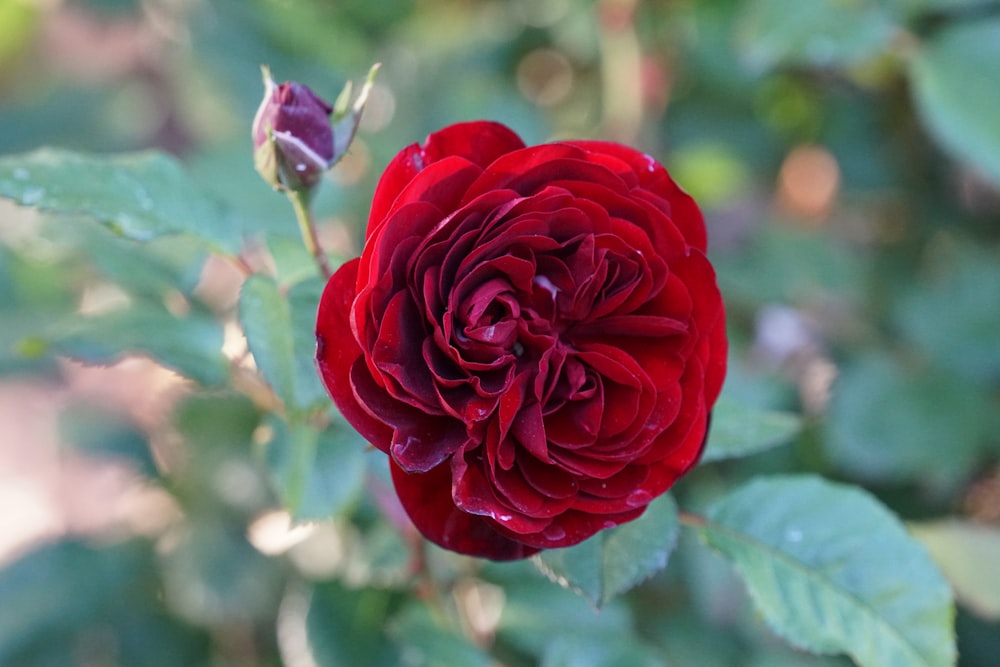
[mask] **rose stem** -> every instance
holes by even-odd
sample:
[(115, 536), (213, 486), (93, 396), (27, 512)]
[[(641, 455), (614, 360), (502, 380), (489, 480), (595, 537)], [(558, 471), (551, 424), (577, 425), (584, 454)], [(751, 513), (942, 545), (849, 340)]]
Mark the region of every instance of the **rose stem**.
[(293, 206), (299, 225), (301, 234), (306, 248), (314, 258), (320, 271), (324, 278), (329, 279), (332, 275), (327, 258), (320, 245), (316, 228), (309, 206), (309, 192), (305, 190), (295, 190), (288, 193), (289, 198)]

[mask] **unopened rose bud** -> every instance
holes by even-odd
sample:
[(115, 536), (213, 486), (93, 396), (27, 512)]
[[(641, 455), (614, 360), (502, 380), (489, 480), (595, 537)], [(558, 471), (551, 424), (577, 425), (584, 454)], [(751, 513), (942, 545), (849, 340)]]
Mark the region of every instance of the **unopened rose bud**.
[(304, 85), (292, 81), (276, 85), (265, 66), (264, 71), (265, 96), (256, 114), (252, 127), (255, 167), (262, 177), (276, 189), (298, 191), (310, 189), (316, 185), (326, 170), (330, 168), (335, 160), (334, 134), (330, 124), (330, 115), (334, 108)]

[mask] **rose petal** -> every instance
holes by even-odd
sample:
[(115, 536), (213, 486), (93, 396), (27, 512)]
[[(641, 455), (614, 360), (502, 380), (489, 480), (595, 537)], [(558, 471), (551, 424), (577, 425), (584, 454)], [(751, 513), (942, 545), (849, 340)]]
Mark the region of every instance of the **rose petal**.
[(443, 211), (450, 211), (456, 208), (469, 187), (482, 172), (482, 168), (464, 157), (456, 156), (446, 156), (436, 162), (426, 164), (421, 172), (404, 186), (382, 217), (386, 219), (391, 218), (393, 213), (408, 204), (420, 202), (429, 203)]
[(576, 498), (580, 487), (576, 477), (555, 465), (548, 463), (544, 463), (533, 457), (521, 455), (516, 461), (518, 469), (526, 482), (542, 494), (554, 499)]
[(576, 450), (554, 447), (550, 451), (550, 459), (578, 478), (606, 479), (622, 471), (630, 462), (626, 460), (616, 460), (597, 458), (590, 455), (582, 454)]
[(373, 288), (380, 284), (387, 292), (405, 288), (411, 261), (423, 240), (440, 221), (444, 215), (439, 208), (429, 202), (411, 202), (397, 210), (378, 228), (378, 233), (369, 239), (359, 270), (359, 287)]
[[(525, 515), (534, 519), (549, 519), (565, 512), (573, 503), (573, 497), (568, 495), (560, 498), (541, 493), (537, 488), (529, 483), (520, 470), (506, 470), (502, 468), (494, 468), (489, 470), (489, 480), (503, 497), (506, 502), (519, 514)], [(502, 523), (512, 530), (521, 524), (513, 519)], [(533, 532), (538, 528), (530, 523), (529, 528)]]
[(640, 188), (656, 194), (669, 203), (670, 209), (669, 214), (682, 232), (689, 245), (704, 252), (707, 247), (707, 238), (703, 217), (699, 208), (692, 198), (674, 182), (664, 167), (651, 156), (617, 143), (597, 141), (576, 141), (571, 143), (585, 150), (614, 156), (630, 165), (634, 173), (638, 178)]
[[(552, 521), (542, 530), (535, 533), (518, 534), (506, 531), (527, 546), (539, 549), (559, 548), (576, 545), (601, 530), (606, 529), (634, 520), (643, 514), (646, 507), (644, 505), (629, 511), (602, 514), (570, 510), (560, 515)], [(502, 525), (498, 530), (504, 530)]]
[(667, 428), (660, 432), (652, 446), (635, 459), (635, 463), (650, 464), (659, 464), (665, 460), (669, 461), (668, 465), (678, 471), (678, 476), (694, 465), (700, 455), (707, 426), (707, 405), (704, 399), (704, 369), (701, 361), (697, 358), (691, 358), (679, 382), (680, 388), (680, 406), (675, 417)]
[(488, 167), (480, 177), (470, 186), (465, 198), (467, 202), (490, 191), (509, 188), (524, 197), (555, 188), (564, 188), (579, 198), (604, 204), (601, 198), (592, 195), (596, 192), (617, 193), (622, 198), (617, 200), (625, 204), (629, 187), (618, 175), (601, 165), (581, 159), (582, 155), (573, 147), (561, 144), (550, 144), (545, 146), (522, 150), (504, 156)]
[(705, 388), (704, 392), (705, 400), (708, 405), (713, 405), (721, 392), (726, 371), (728, 344), (724, 316), (720, 309), (719, 317), (707, 337), (706, 345), (708, 349), (709, 358), (706, 363), (705, 374)]
[(498, 495), (498, 490), (485, 472), (482, 459), (473, 455), (471, 461), (466, 454), (458, 454), (451, 459), (452, 493), (455, 505), (469, 513), (491, 518), (509, 534), (533, 533), (542, 530), (550, 523), (550, 519), (530, 516), (521, 512), (508, 500), (501, 499)]
[(599, 435), (604, 411), (603, 398), (603, 386), (600, 391), (592, 398), (580, 401), (570, 401), (557, 411), (546, 416), (546, 432), (551, 443), (562, 448), (577, 449), (595, 444)]
[(422, 147), (423, 154), (427, 162), (435, 162), (449, 156), (459, 156), (467, 159), (484, 168), (505, 154), (524, 148), (525, 145), (519, 136), (503, 124), (490, 121), (471, 121), (451, 125), (429, 135)]
[(545, 427), (545, 423), (542, 416), (541, 406), (536, 402), (532, 402), (525, 405), (521, 405), (511, 425), (511, 434), (534, 456), (540, 460), (549, 461)]
[(390, 382), (385, 384), (387, 390), (397, 399), (433, 413), (440, 413), (441, 409), (437, 402), (429, 369), (424, 364), (414, 364), (413, 360), (421, 357), (423, 342), (426, 337), (418, 309), (407, 292), (397, 292), (386, 307), (378, 332), (370, 353), (374, 366), (382, 373), (385, 380), (393, 379), (397, 386)]
[(362, 359), (362, 352), (351, 329), (349, 318), (350, 306), (354, 299), (356, 277), (359, 260), (355, 259), (343, 264), (328, 282), (321, 297), (317, 316), (316, 335), (317, 343), (316, 362), (319, 373), (331, 397), (344, 417), (365, 439), (387, 453), (392, 436), (392, 430), (381, 421), (362, 408), (355, 397), (350, 379), (352, 365)]
[(463, 423), (448, 416), (430, 415), (395, 399), (373, 380), (364, 361), (359, 359), (352, 366), (350, 380), (358, 404), (373, 417), (392, 429), (388, 442), (373, 443), (382, 450), (391, 453), (401, 467), (411, 472), (423, 472), (439, 464), (468, 442), (469, 438)]
[(523, 148), (524, 142), (508, 128), (498, 123), (481, 121), (451, 125), (428, 136), (422, 145), (414, 144), (405, 148), (392, 160), (383, 173), (375, 192), (369, 218), (368, 235), (370, 235), (387, 214), (399, 194), (414, 178), (417, 174), (429, 165), (450, 156), (462, 157), (484, 168), (501, 155)]
[(521, 559), (536, 553), (539, 549), (528, 546), (497, 531), (492, 521), (483, 517), (471, 514), (456, 507), (451, 497), (451, 473), (446, 463), (423, 473), (415, 474), (407, 473), (394, 463), (390, 464), (395, 489), (404, 508), (416, 527), (427, 539), (444, 548), (467, 555), (501, 561)]

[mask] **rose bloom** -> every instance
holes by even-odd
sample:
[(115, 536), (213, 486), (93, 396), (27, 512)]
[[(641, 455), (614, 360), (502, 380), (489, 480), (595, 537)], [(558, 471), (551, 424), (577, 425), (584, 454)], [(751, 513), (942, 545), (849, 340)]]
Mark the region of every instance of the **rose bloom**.
[(328, 282), (319, 307), (317, 326), (317, 366), (329, 392), (346, 419), (373, 445), (387, 454), (396, 491), (411, 520), (426, 538), (449, 550), (499, 560), (527, 557), (541, 549), (574, 545), (602, 530), (635, 519), (697, 461), (706, 440), (710, 411), (723, 383), (727, 351), (723, 304), (706, 251), (706, 229), (697, 205), (652, 157), (616, 143), (571, 141), (528, 147), (509, 128), (489, 121), (451, 125), (400, 152), (387, 167), (374, 194), (362, 257), (345, 263)]

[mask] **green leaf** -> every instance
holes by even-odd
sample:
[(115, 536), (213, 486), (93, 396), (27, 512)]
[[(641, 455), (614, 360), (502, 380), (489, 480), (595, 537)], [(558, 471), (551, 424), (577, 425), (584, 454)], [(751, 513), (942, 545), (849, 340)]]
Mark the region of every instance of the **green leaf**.
[(702, 463), (751, 455), (787, 443), (793, 439), (802, 428), (802, 418), (794, 413), (750, 408), (722, 395), (713, 409), (708, 442), (701, 458)]
[(912, 369), (904, 367), (888, 356), (869, 354), (857, 359), (844, 367), (835, 385), (828, 418), (828, 437), (825, 442), (827, 454), (842, 469), (864, 480), (896, 482), (917, 479), (931, 479), (948, 485), (960, 482), (975, 464), (983, 444), (990, 411), (988, 398), (982, 391), (951, 374), (933, 369)]
[(223, 335), (221, 323), (208, 312), (196, 308), (184, 317), (177, 317), (160, 306), (144, 304), (137, 305), (91, 316), (71, 318), (53, 330), (49, 342), (55, 352), (88, 364), (110, 365), (128, 353), (146, 354), (159, 363), (206, 386), (219, 386), (228, 380), (228, 364), (222, 353)]
[(676, 505), (669, 494), (665, 494), (649, 504), (644, 514), (632, 522), (601, 531), (589, 539), (573, 547), (547, 550), (535, 557), (535, 563), (543, 573), (554, 581), (581, 594), (599, 608), (614, 597), (628, 590), (665, 567), (669, 556), (676, 543), (679, 528)]
[(755, 0), (745, 4), (745, 9), (739, 20), (738, 36), (744, 55), (753, 67), (764, 70), (783, 64), (810, 65), (824, 67), (838, 67), (852, 65), (879, 55), (887, 47), (894, 30), (891, 16), (874, 0), (857, 0), (850, 2), (839, 0), (813, 0), (806, 2), (795, 0)]
[(150, 566), (151, 553), (146, 544), (129, 542), (104, 549), (94, 549), (74, 541), (63, 541), (37, 549), (0, 570), (0, 595), (5, 609), (0, 615), (0, 664), (24, 664), (11, 659), (30, 644), (39, 645), (61, 639), (78, 628), (92, 622), (125, 599), (128, 593), (142, 582)]
[(922, 14), (928, 14), (937, 13), (950, 15), (949, 18), (962, 18), (964, 12), (971, 12), (975, 15), (975, 11), (989, 11), (992, 0), (889, 0), (888, 5), (895, 12), (911, 17), (918, 17)]
[(133, 465), (138, 472), (150, 477), (158, 477), (158, 470), (146, 435), (123, 415), (117, 414), (106, 407), (89, 402), (79, 402), (71, 404), (59, 414), (59, 421), (61, 440), (71, 444), (76, 451), (96, 457), (108, 457), (125, 461)]
[(927, 280), (913, 282), (897, 302), (893, 313), (900, 335), (916, 344), (942, 367), (952, 369), (973, 380), (990, 386), (1000, 374), (1000, 346), (997, 334), (1000, 329), (1000, 307), (984, 307), (984, 295), (1000, 295), (1000, 255), (968, 244), (958, 243), (944, 252), (937, 252)]
[(233, 392), (206, 392), (187, 395), (176, 407), (171, 420), (189, 449), (195, 471), (210, 478), (223, 460), (228, 459), (234, 455), (249, 455), (249, 446), (260, 423), (260, 416), (253, 402), (247, 396)]
[(186, 522), (176, 542), (166, 547), (160, 555), (165, 601), (183, 617), (197, 624), (212, 625), (223, 619), (232, 622), (269, 620), (280, 598), (285, 579), (283, 571), (271, 560), (255, 549), (247, 539), (244, 524), (226, 518), (222, 512), (202, 512)]
[(388, 627), (388, 634), (396, 640), (406, 658), (405, 664), (417, 667), (489, 667), (494, 664), (489, 655), (477, 647), (459, 631), (457, 625), (449, 626), (441, 620), (440, 616), (432, 615), (430, 609), (424, 604), (411, 604), (399, 614), (393, 618)]
[[(302, 238), (299, 234), (294, 238), (287, 238), (271, 233), (263, 238), (275, 267), (275, 274), (279, 283), (295, 285), (300, 282), (319, 275), (315, 260), (303, 244)], [(334, 265), (341, 263), (334, 259)]]
[(240, 316), (251, 352), (261, 373), (285, 405), (291, 416), (297, 416), (328, 403), (325, 392), (314, 366), (315, 342), (315, 313), (323, 285), (319, 279), (308, 280), (296, 285), (284, 296), (274, 279), (258, 274), (246, 279), (240, 294)]
[(756, 648), (751, 655), (745, 656), (743, 660), (733, 663), (743, 667), (850, 667), (851, 661), (840, 657), (808, 655), (790, 648), (783, 647), (774, 643)]
[(628, 641), (634, 637), (633, 621), (628, 608), (620, 598), (599, 610), (581, 602), (579, 596), (568, 590), (552, 586), (528, 562), (518, 562), (486, 565), (487, 578), (501, 587), (504, 601), (497, 631), (498, 639), (528, 653), (540, 656), (554, 637), (563, 634), (579, 637), (598, 637), (609, 643)]
[(191, 300), (200, 280), (207, 254), (203, 244), (190, 236), (175, 236), (161, 237), (145, 243), (139, 243), (116, 236), (105, 227), (95, 224), (60, 224), (52, 226), (48, 233), (73, 245), (96, 269), (101, 276), (115, 283), (130, 295), (161, 301), (166, 295), (179, 293)]
[(569, 636), (562, 634), (554, 637), (546, 647), (540, 663), (541, 667), (618, 667), (625, 665), (632, 667), (664, 667), (665, 662), (648, 643), (638, 638), (632, 638), (627, 642), (608, 642), (605, 637), (585, 636)]
[(1000, 108), (1000, 20), (993, 18), (951, 24), (942, 28), (921, 44), (909, 64), (909, 73), (916, 105), (930, 131), (944, 147), (958, 157), (977, 167), (995, 183), (1000, 183), (1000, 125), (988, 110)]
[(291, 324), (293, 340), (296, 398), (299, 405), (304, 411), (333, 405), (320, 379), (315, 363), (316, 339), (315, 335), (317, 310), (320, 298), (325, 287), (325, 281), (318, 277), (294, 284), (289, 290), (287, 297), (291, 312)]
[(266, 461), (274, 485), (284, 505), (291, 513), (294, 519), (300, 521), (326, 519), (339, 513), (356, 498), (362, 489), (366, 467), (364, 456), (365, 444), (353, 430), (335, 425), (320, 432), (310, 425), (302, 424), (287, 426), (276, 417), (269, 421), (275, 433), (267, 448)]
[(164, 474), (169, 478), (171, 491), (188, 505), (203, 508), (230, 506), (249, 511), (257, 511), (260, 507), (274, 505), (274, 496), (265, 472), (255, 454), (255, 444), (260, 435), (261, 415), (251, 399), (244, 395), (229, 391), (193, 392), (185, 396), (172, 412), (170, 421), (179, 437), (183, 464), (168, 466)]
[[(667, 598), (654, 598), (656, 613), (643, 616), (643, 635), (663, 649), (670, 664), (680, 667), (699, 666), (744, 666), (747, 656), (744, 632), (734, 631), (725, 612), (703, 613), (690, 597), (685, 596), (683, 605), (662, 604)], [(700, 583), (695, 573), (682, 572), (680, 579), (693, 585)], [(710, 554), (711, 559), (732, 576), (728, 564), (714, 554)], [(697, 537), (690, 533), (682, 533), (680, 540), (698, 542)], [(705, 559), (706, 551), (700, 543), (695, 546), (701, 559)], [(731, 595), (734, 588), (739, 595), (739, 582), (727, 589)], [(728, 605), (725, 609), (736, 610), (738, 606)], [(672, 571), (678, 571), (672, 563)]]
[[(63, 541), (36, 549), (0, 570), (0, 594), (6, 605), (0, 615), (0, 664), (32, 667), (86, 664), (92, 657), (98, 664), (139, 665), (146, 667), (173, 667), (177, 665), (207, 665), (211, 663), (208, 636), (168, 613), (162, 602), (162, 591), (155, 567), (153, 548), (144, 541), (131, 540), (98, 549), (75, 541)], [(81, 654), (89, 656), (81, 663)]]
[(0, 157), (0, 195), (22, 205), (57, 214), (83, 215), (95, 219), (123, 236), (138, 241), (147, 241), (164, 235), (187, 234), (203, 239), (216, 248), (235, 254), (242, 246), (242, 232), (237, 221), (223, 204), (191, 179), (177, 160), (162, 153), (148, 152), (107, 156), (92, 155), (47, 148), (28, 153)]
[(862, 288), (861, 276), (866, 275), (863, 255), (827, 230), (807, 231), (772, 222), (764, 225), (754, 233), (747, 246), (740, 249), (739, 253), (721, 262), (717, 268), (720, 287), (727, 300), (756, 305), (772, 302), (781, 303), (809, 303), (834, 296), (838, 299), (861, 298)]
[[(393, 600), (390, 592), (371, 588), (354, 590), (346, 588), (336, 581), (317, 585), (311, 592), (306, 593), (293, 589), (283, 602), (279, 627), (295, 628), (297, 632), (277, 633), (284, 654), (291, 650), (309, 657), (311, 664), (320, 667), (344, 667), (356, 665), (370, 667), (396, 667), (404, 663), (395, 645), (387, 637), (385, 627)], [(304, 626), (304, 637), (300, 629)]]
[(1000, 560), (1000, 528), (990, 525), (979, 524), (955, 519), (911, 524), (910, 528), (916, 538), (924, 544), (955, 590), (958, 600), (981, 617), (992, 620), (1000, 619), (1000, 569), (996, 568)]
[(36, 261), (16, 254), (4, 245), (0, 245), (0, 319), (4, 323), (0, 328), (0, 373), (44, 370), (53, 366), (53, 359), (43, 332), (54, 321), (66, 319), (76, 310), (77, 300), (68, 272), (58, 270), (59, 265), (53, 262)]
[(286, 298), (281, 293), (276, 282), (267, 276), (256, 274), (247, 278), (240, 291), (239, 304), (239, 315), (247, 340), (248, 346), (262, 375), (278, 396), (290, 410), (296, 407), (295, 392), (294, 346), (291, 325), (291, 312)]
[(117, 645), (119, 649), (117, 657), (120, 665), (141, 665), (145, 667), (175, 667), (179, 665), (211, 665), (213, 648), (209, 634), (184, 622), (176, 616), (168, 614), (158, 596), (161, 592), (158, 587), (151, 592), (148, 604), (153, 608), (148, 611), (137, 609), (135, 604), (128, 605), (116, 618)]
[(734, 564), (760, 611), (773, 630), (797, 647), (820, 654), (847, 653), (862, 667), (946, 667), (955, 664), (954, 610), (949, 587), (921, 545), (912, 539), (898, 519), (864, 491), (809, 476), (778, 476), (754, 480), (719, 500), (709, 509), (705, 523), (698, 529), (704, 540)]

